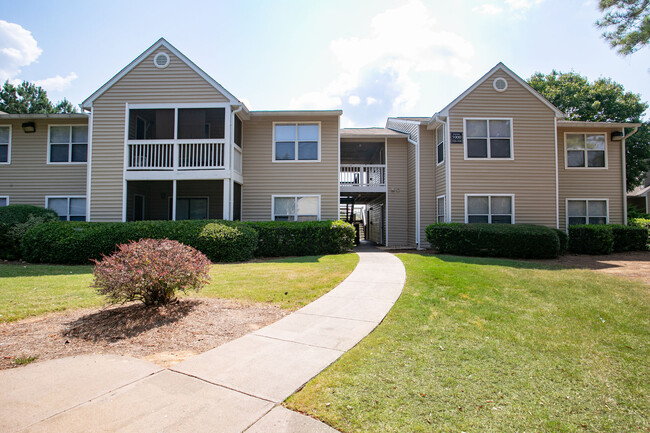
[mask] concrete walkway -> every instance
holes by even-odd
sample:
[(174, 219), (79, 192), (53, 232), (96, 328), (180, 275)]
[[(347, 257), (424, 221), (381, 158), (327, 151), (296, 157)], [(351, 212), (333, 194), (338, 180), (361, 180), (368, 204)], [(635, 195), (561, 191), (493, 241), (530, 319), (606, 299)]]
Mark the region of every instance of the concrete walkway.
[(401, 261), (391, 254), (370, 248), (357, 249), (360, 259), (358, 266), (339, 286), (310, 304), (273, 324), (166, 369), (151, 363), (127, 357), (108, 355), (80, 356), (49, 361), (11, 370), (0, 371), (0, 432), (193, 432), (197, 431), (258, 433), (265, 432), (335, 432), (335, 430), (316, 420), (283, 408), (279, 404), (355, 345), (381, 322), (401, 293), (405, 280), (405, 271)]

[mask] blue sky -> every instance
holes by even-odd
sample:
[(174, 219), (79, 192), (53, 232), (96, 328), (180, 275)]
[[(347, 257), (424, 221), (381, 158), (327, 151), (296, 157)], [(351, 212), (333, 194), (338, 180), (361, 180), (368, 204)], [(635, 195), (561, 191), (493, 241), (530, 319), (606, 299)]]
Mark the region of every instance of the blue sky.
[(537, 71), (575, 71), (590, 78), (609, 77), (650, 101), (650, 50), (649, 46), (628, 57), (618, 56), (602, 39), (594, 23), (599, 16), (596, 0), (420, 0), (322, 1), (300, 0), (248, 1), (132, 1), (30, 1), (4, 3), (0, 27), (0, 80), (31, 80), (43, 86), (52, 100), (68, 99), (79, 104), (162, 35), (252, 109), (344, 109), (343, 126), (383, 126), (386, 117), (410, 115), (429, 116), (446, 105), (501, 60), (524, 79)]

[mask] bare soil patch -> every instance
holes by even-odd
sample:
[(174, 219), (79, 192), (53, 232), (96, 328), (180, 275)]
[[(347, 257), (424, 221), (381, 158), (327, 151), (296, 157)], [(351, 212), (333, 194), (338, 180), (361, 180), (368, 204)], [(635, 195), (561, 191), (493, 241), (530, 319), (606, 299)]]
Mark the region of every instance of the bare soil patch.
[(166, 367), (230, 341), (278, 320), (286, 314), (279, 307), (263, 304), (245, 304), (219, 299), (197, 298), (186, 298), (164, 307), (148, 308), (138, 302), (119, 306), (68, 311), (31, 318), (16, 322), (0, 324), (0, 369), (16, 367), (15, 360), (21, 357), (38, 356), (36, 362), (68, 356), (91, 353), (105, 353), (125, 355), (147, 360)]

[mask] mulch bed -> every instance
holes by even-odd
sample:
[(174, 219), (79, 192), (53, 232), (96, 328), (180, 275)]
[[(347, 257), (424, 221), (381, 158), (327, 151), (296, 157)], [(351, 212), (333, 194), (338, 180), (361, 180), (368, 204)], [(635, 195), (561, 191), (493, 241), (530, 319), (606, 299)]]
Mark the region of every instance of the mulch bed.
[(164, 307), (148, 308), (140, 303), (135, 303), (98, 309), (75, 310), (49, 314), (16, 322), (0, 324), (0, 369), (16, 367), (16, 358), (38, 357), (35, 362), (79, 354), (100, 353), (126, 355), (147, 360), (166, 367), (230, 341), (276, 321), (286, 314), (280, 308), (263, 304), (245, 304), (219, 299), (197, 298), (185, 298)]

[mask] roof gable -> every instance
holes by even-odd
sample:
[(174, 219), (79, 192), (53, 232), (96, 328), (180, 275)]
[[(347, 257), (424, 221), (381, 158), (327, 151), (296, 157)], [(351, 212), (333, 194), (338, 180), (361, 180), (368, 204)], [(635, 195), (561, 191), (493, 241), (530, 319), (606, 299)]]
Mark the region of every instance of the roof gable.
[(241, 105), (242, 103), (228, 91), (211, 77), (190, 60), (181, 52), (163, 38), (161, 38), (130, 63), (90, 96), (82, 104), (83, 109), (92, 107), (93, 102), (103, 94), (157, 50), (162, 47), (168, 50), (197, 74), (206, 81), (209, 85), (213, 87), (227, 98), (231, 104)]

